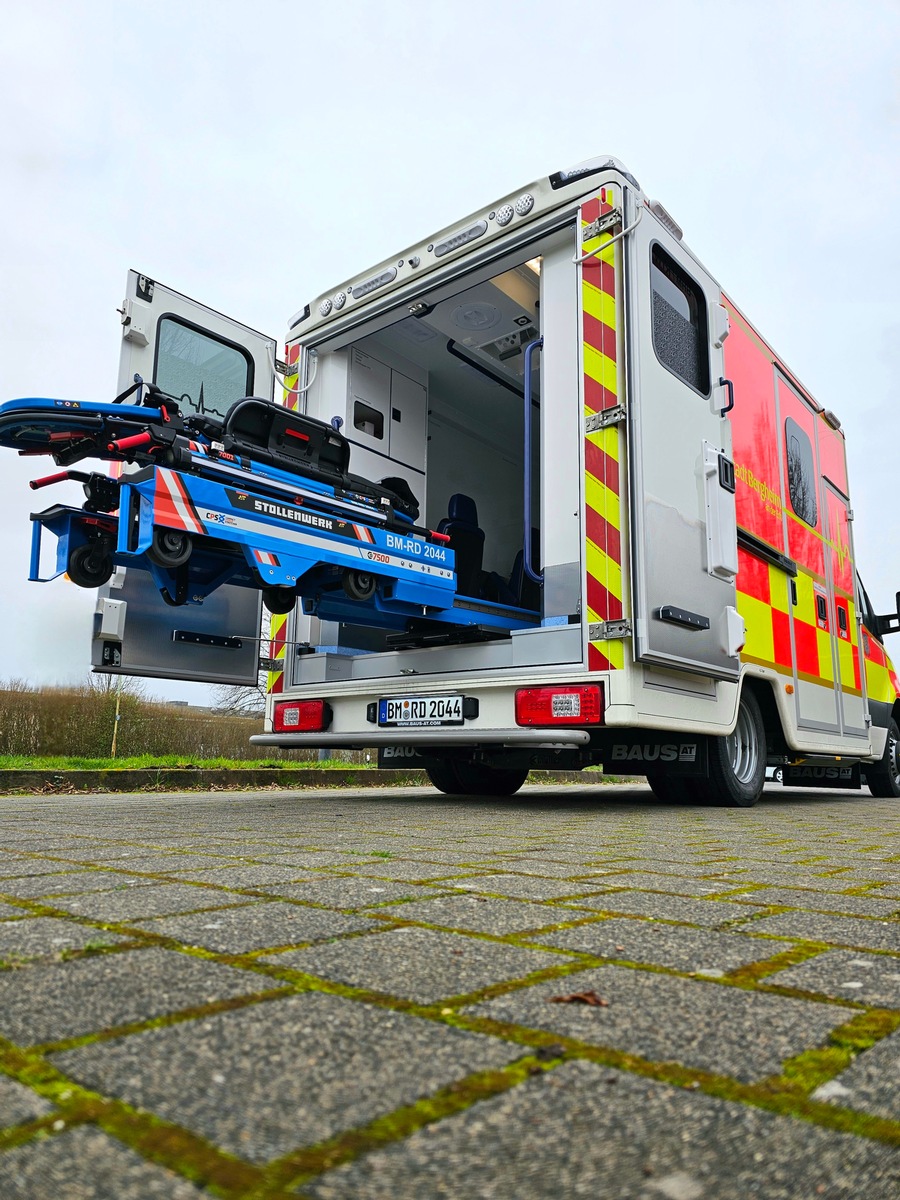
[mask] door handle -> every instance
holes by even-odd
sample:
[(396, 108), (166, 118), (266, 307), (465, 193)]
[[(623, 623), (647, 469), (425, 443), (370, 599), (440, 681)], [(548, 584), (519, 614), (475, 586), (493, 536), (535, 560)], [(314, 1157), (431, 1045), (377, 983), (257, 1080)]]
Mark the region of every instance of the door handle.
[(735, 402), (733, 381), (724, 377), (720, 377), (719, 382), (719, 386), (723, 386), (727, 388), (729, 397), (728, 404), (720, 410), (720, 415), (724, 416), (734, 408)]

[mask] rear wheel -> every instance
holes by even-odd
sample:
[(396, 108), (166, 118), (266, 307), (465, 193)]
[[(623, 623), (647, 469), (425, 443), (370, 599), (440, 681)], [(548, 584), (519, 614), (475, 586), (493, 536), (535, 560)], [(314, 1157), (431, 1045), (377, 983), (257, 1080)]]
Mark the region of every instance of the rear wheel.
[(183, 531), (159, 527), (155, 527), (153, 532), (151, 545), (147, 551), (149, 559), (160, 567), (172, 569), (182, 565), (189, 560), (192, 550), (192, 541), (190, 535)]
[(376, 591), (376, 578), (371, 573), (348, 569), (344, 572), (342, 582), (344, 591), (349, 598), (358, 601), (365, 601), (370, 599)]
[(436, 760), (425, 768), (434, 786), (446, 794), (498, 796), (512, 795), (521, 787), (528, 775), (528, 768), (495, 768), (480, 764), (462, 762), (447, 759)]
[(725, 737), (710, 737), (709, 742), (709, 776), (697, 781), (696, 798), (710, 805), (748, 807), (754, 805), (761, 794), (765, 780), (766, 752), (765, 730), (759, 705), (752, 691), (744, 690), (740, 699), (737, 723), (733, 733)]
[(866, 765), (865, 770), (866, 782), (873, 796), (879, 797), (896, 798), (900, 797), (900, 731), (895, 721), (891, 719), (888, 728), (888, 734), (884, 754), (879, 763)]

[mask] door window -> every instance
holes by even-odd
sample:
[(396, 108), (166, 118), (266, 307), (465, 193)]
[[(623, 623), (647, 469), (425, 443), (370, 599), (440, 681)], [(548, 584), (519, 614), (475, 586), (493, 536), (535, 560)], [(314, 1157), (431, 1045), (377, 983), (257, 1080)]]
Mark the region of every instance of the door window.
[(662, 365), (704, 396), (709, 394), (710, 375), (705, 297), (699, 285), (687, 275), (659, 245), (653, 245), (651, 262), (651, 295), (653, 342), (655, 353)]
[(816, 481), (812, 445), (808, 435), (792, 418), (788, 417), (785, 422), (785, 438), (789, 494), (792, 507), (797, 516), (808, 525), (814, 528), (817, 524)]
[(183, 408), (200, 413), (209, 413), (223, 417), (234, 402), (252, 393), (253, 385), (253, 361), (244, 349), (214, 336), (170, 315), (159, 319), (155, 383), (166, 392), (180, 398)]

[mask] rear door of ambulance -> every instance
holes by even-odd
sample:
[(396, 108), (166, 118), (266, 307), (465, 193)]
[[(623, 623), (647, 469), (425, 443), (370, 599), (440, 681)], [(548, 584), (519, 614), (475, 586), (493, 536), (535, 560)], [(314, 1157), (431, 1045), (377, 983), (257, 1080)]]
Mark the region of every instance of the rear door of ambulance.
[[(92, 646), (92, 667), (101, 672), (229, 684), (256, 684), (258, 676), (261, 597), (258, 591), (226, 584), (200, 604), (167, 607), (148, 572), (118, 568), (109, 584), (99, 591)], [(235, 401), (250, 395), (272, 399), (276, 341), (134, 271), (129, 272), (122, 310), (122, 339), (118, 391), (124, 391), (138, 375), (178, 398), (182, 414), (204, 413), (221, 419)]]
[[(733, 398), (724, 376), (723, 345), (727, 332), (727, 315), (720, 302), (720, 288), (682, 243), (679, 229), (663, 210), (645, 205), (642, 213), (625, 210), (624, 221), (639, 224), (625, 240), (626, 320), (629, 332), (625, 363), (633, 560), (633, 624), (635, 656), (638, 661), (726, 680), (737, 680), (744, 625), (736, 610), (737, 556), (734, 471), (730, 424), (725, 415)], [(616, 399), (603, 392), (602, 403), (611, 407)]]

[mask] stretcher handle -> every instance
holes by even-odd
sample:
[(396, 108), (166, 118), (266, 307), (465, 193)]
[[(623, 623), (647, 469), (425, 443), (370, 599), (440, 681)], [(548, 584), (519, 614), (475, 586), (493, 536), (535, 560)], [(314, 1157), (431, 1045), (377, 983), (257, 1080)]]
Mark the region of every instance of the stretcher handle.
[(145, 432), (120, 439), (112, 441), (106, 445), (109, 452), (116, 452), (134, 449), (145, 446), (154, 441), (153, 435), (145, 431)]
[(437, 531), (429, 530), (428, 535), (431, 540), (445, 545), (450, 543), (451, 539), (450, 535), (442, 533)]
[(49, 476), (39, 478), (29, 482), (29, 487), (33, 490), (37, 490), (49, 485), (66, 480), (75, 480), (81, 482), (87, 482), (89, 478), (87, 474), (77, 471), (62, 471)]

